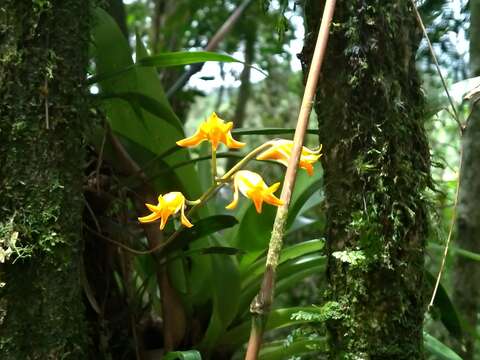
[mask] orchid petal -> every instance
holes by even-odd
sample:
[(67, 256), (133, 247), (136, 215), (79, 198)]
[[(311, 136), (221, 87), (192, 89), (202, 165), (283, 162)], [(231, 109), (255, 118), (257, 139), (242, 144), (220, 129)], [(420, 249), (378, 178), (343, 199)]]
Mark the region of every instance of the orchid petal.
[(143, 217), (138, 217), (138, 221), (142, 223), (147, 223), (155, 221), (160, 218), (160, 214), (156, 212), (153, 213)]
[(191, 147), (196, 146), (207, 139), (207, 138), (199, 129), (195, 134), (190, 137), (180, 140), (176, 142), (177, 145), (183, 147)]

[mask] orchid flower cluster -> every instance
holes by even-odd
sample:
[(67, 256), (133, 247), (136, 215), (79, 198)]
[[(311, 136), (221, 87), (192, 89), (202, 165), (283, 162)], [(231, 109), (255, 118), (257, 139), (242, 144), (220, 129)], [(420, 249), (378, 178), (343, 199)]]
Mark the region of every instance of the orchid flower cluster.
[[(294, 144), (292, 140), (278, 139), (269, 141), (261, 145), (249, 153), (222, 177), (218, 178), (216, 172), (216, 151), (221, 142), (230, 149), (242, 149), (246, 144), (235, 140), (231, 133), (233, 122), (224, 122), (214, 111), (206, 121), (202, 122), (193, 136), (177, 141), (177, 145), (181, 147), (194, 147), (205, 141), (209, 141), (211, 145), (213, 186), (199, 200), (190, 201), (180, 192), (169, 192), (158, 197), (158, 204), (144, 204), (152, 212), (146, 216), (137, 218), (142, 223), (148, 223), (160, 220), (160, 230), (163, 230), (170, 216), (180, 213), (181, 224), (186, 227), (193, 227), (187, 216), (193, 209), (186, 215), (185, 210), (188, 205), (198, 206), (203, 203), (223, 185), (231, 182), (233, 189), (233, 200), (225, 208), (234, 209), (238, 205), (240, 193), (252, 201), (257, 212), (261, 214), (263, 202), (275, 206), (281, 206), (284, 202), (274, 194), (280, 186), (280, 181), (269, 187), (258, 173), (242, 169), (250, 159), (275, 161), (287, 167)], [(321, 156), (321, 147), (317, 150), (311, 150), (304, 146), (301, 153), (299, 168), (306, 170), (309, 175), (313, 175), (313, 165)]]

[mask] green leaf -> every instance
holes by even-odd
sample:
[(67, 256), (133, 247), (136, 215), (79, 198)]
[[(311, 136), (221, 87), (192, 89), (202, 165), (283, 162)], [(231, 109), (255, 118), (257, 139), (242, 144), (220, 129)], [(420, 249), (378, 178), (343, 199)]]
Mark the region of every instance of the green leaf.
[(225, 62), (229, 63), (234, 62), (242, 63), (242, 62), (228, 55), (213, 52), (201, 51), (192, 51), (188, 52), (167, 52), (142, 58), (138, 60), (136, 64), (140, 66), (162, 67), (169, 67), (193, 64), (198, 63), (203, 63), (208, 61)]
[(239, 223), (236, 235), (233, 242), (234, 246), (246, 251), (246, 255), (242, 257), (240, 264), (240, 270), (244, 269), (257, 259), (258, 256), (264, 252), (268, 245), (276, 212), (276, 208), (272, 206), (264, 206), (261, 214), (258, 214), (252, 204), (248, 203), (246, 210), (240, 210), (240, 214), (238, 215)]
[[(291, 203), (289, 210), (287, 224), (287, 229), (291, 227), (294, 221), (301, 212), (301, 211), (305, 211), (319, 204), (323, 201), (323, 195), (321, 195), (323, 181), (321, 168), (316, 164), (314, 176), (310, 177), (303, 171), (299, 173)], [(313, 198), (314, 194), (318, 197)], [(310, 198), (314, 201), (309, 202)]]
[(313, 275), (320, 275), (318, 274), (324, 275), (326, 266), (326, 260), (324, 256), (321, 261), (318, 265), (313, 265), (283, 277), (277, 282), (276, 287), (276, 293), (280, 294), (293, 288), (296, 286), (306, 278)]
[(242, 250), (235, 248), (231, 247), (217, 246), (210, 246), (210, 247), (194, 249), (187, 251), (181, 251), (178, 255), (174, 256), (168, 258), (167, 262), (178, 259), (179, 258), (183, 258), (188, 257), (192, 255), (205, 255), (218, 254), (230, 256), (237, 255), (243, 252)]
[[(303, 311), (306, 312), (321, 315), (325, 313), (324, 307), (307, 306), (309, 307), (295, 307), (272, 310), (269, 315), (265, 330), (266, 331), (283, 328), (288, 326), (304, 324), (314, 322), (319, 322), (319, 318), (313, 318), (309, 319), (303, 318), (293, 318), (293, 315)], [(251, 323), (249, 318), (248, 320), (228, 331), (222, 338), (220, 342), (221, 346), (235, 347), (240, 345), (248, 340)]]
[[(456, 254), (471, 260), (480, 262), (480, 254), (457, 247), (453, 246), (450, 246), (449, 249), (450, 253)], [(434, 243), (429, 243), (429, 247), (434, 249), (443, 251), (445, 246)]]
[(283, 360), (314, 352), (315, 354), (319, 354), (323, 352), (327, 353), (327, 342), (325, 338), (321, 337), (311, 339), (309, 338), (300, 338), (295, 340), (287, 346), (284, 341), (277, 341), (270, 343), (264, 344), (259, 354), (259, 360)]
[(468, 259), (480, 262), (480, 254), (453, 246), (449, 248), (452, 252), (464, 257)]
[[(171, 124), (178, 120), (174, 114), (167, 100), (162, 86), (158, 78), (157, 71), (151, 67), (138, 67), (136, 71), (139, 86), (136, 92), (155, 99), (165, 107), (170, 109), (171, 116), (168, 120), (153, 115), (149, 113), (144, 113), (146, 128), (147, 126), (147, 138), (143, 141), (149, 144), (154, 152), (158, 155), (167, 151), (176, 145), (175, 142), (184, 137), (184, 132), (178, 129), (182, 126), (173, 127)], [(183, 192), (192, 198), (198, 197), (201, 193), (198, 179), (194, 166), (190, 165), (175, 170), (175, 174), (178, 176)], [(187, 149), (182, 149), (172, 154), (163, 160), (170, 166), (179, 162), (189, 160), (190, 155)], [(147, 51), (137, 35), (136, 51), (137, 61), (149, 56)]]
[[(277, 270), (277, 276), (276, 293), (279, 294), (295, 286), (306, 277), (315, 274), (323, 273), (323, 270), (325, 266), (325, 256), (317, 253), (307, 253), (307, 254), (285, 262), (280, 264)], [(249, 305), (253, 298), (260, 288), (260, 285), (263, 274), (262, 272), (257, 270), (255, 276), (247, 277), (242, 283), (242, 291), (239, 304), (239, 314), (242, 315), (248, 311)]]
[(288, 236), (295, 233), (296, 231), (300, 231), (306, 228), (311, 227), (313, 228), (315, 225), (316, 232), (321, 233), (322, 233), (325, 226), (325, 220), (323, 216), (319, 216), (318, 219), (314, 219), (305, 216), (299, 215), (293, 222), (286, 233), (287, 237)]
[[(302, 256), (310, 253), (317, 252), (323, 249), (325, 242), (323, 239), (314, 239), (305, 241), (282, 249), (281, 254), (279, 260), (279, 264), (283, 264), (285, 262)], [(251, 264), (243, 274), (244, 277), (243, 282), (247, 284), (251, 283), (253, 279), (263, 274), (265, 267), (266, 258), (263, 257)]]
[[(440, 318), (445, 327), (452, 336), (458, 339), (461, 339), (463, 335), (463, 331), (459, 317), (457, 311), (446, 290), (441, 283), (438, 288), (434, 303), (434, 309), (437, 309), (440, 314)], [(435, 285), (437, 279), (429, 272), (425, 272), (426, 280), (431, 285), (432, 290)]]
[[(158, 78), (156, 70), (150, 67), (134, 67), (120, 76), (102, 81), (99, 85), (101, 97), (105, 92), (111, 98), (102, 101), (112, 130), (127, 139), (136, 146), (125, 146), (132, 158), (141, 166), (158, 156), (162, 155), (171, 150), (177, 140), (185, 137), (179, 121), (171, 109)], [(95, 11), (95, 26), (92, 32), (96, 69), (98, 73), (117, 71), (133, 65), (129, 44), (112, 18), (104, 11), (98, 8)], [(200, 194), (200, 189), (194, 166), (189, 164), (172, 172), (183, 192), (190, 198), (197, 198)], [(162, 159), (166, 169), (176, 163), (184, 162), (190, 159), (188, 149), (179, 149)], [(159, 192), (167, 190), (171, 191), (169, 179), (170, 176), (156, 178), (154, 182), (155, 189)], [(136, 54), (138, 60), (145, 58), (148, 54), (141, 41), (137, 39)], [(129, 102), (119, 98), (126, 94), (132, 95)], [(149, 110), (143, 110), (141, 104)], [(141, 146), (145, 151), (138, 151)], [(117, 98), (112, 97), (119, 93)], [(148, 154), (153, 154), (149, 159)]]
[(237, 62), (242, 63), (242, 62), (228, 55), (211, 52), (200, 51), (196, 52), (170, 52), (139, 58), (135, 64), (131, 64), (124, 67), (113, 70), (98, 72), (100, 73), (87, 79), (87, 84), (92, 85), (90, 84), (98, 83), (117, 78), (121, 76), (137, 67), (169, 67), (186, 65), (190, 64), (201, 63), (209, 61), (226, 62)]
[[(162, 253), (167, 254), (173, 251), (184, 248), (186, 246), (199, 239), (219, 231), (235, 226), (238, 222), (235, 217), (228, 215), (215, 215), (213, 216), (207, 217), (194, 222), (194, 226), (190, 228), (182, 228), (176, 240), (165, 247)], [(194, 249), (192, 253), (196, 251), (205, 251), (205, 248), (197, 248), (199, 249)]]
[(162, 359), (165, 360), (202, 360), (201, 353), (196, 350), (189, 350), (187, 351), (180, 351), (170, 352), (164, 355)]
[(96, 96), (97, 98), (102, 99), (113, 99), (115, 98), (124, 100), (130, 103), (131, 106), (140, 106), (152, 114), (158, 117), (166, 120), (171, 125), (181, 132), (183, 132), (183, 128), (180, 122), (170, 107), (160, 102), (154, 98), (134, 91), (128, 92), (122, 92), (110, 93), (104, 92)]
[(240, 280), (237, 263), (230, 257), (216, 255), (212, 255), (212, 274), (211, 278), (213, 291), (213, 312), (207, 329), (204, 337), (200, 345), (201, 348), (205, 349), (207, 353), (217, 346), (218, 340), (224, 333), (235, 317), (237, 313), (240, 293)]
[(428, 352), (436, 357), (436, 359), (443, 360), (462, 360), (462, 358), (451, 349), (447, 346), (434, 337), (425, 332), (424, 333), (424, 344), (425, 348)]

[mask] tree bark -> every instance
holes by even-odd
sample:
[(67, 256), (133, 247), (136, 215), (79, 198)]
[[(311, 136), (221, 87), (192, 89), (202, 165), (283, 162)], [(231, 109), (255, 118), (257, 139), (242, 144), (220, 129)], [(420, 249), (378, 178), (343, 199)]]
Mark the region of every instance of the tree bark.
[(82, 246), (81, 238), (83, 201), (82, 194), (84, 147), (83, 135), (87, 125), (86, 89), (81, 85), (85, 78), (88, 61), (89, 29), (89, 1), (75, 0), (49, 1), (27, 1), (3, 0), (0, 9), (0, 165), (1, 172), (0, 213), (0, 248), (14, 247), (10, 241), (18, 236), (16, 246), (20, 257), (13, 255), (0, 268), (0, 277), (6, 284), (0, 291), (0, 359), (86, 359), (87, 334), (80, 277)]
[(244, 121), (246, 112), (246, 106), (248, 101), (250, 97), (251, 89), (251, 85), (250, 78), (251, 68), (250, 66), (253, 62), (255, 57), (255, 46), (256, 34), (255, 25), (251, 23), (251, 27), (246, 35), (245, 42), (245, 63), (248, 64), (244, 67), (240, 76), (241, 85), (240, 86), (238, 95), (234, 118), (234, 127), (238, 128), (243, 126)]
[[(257, 33), (256, 32), (255, 24), (251, 23), (250, 22), (248, 31), (245, 36), (245, 65), (240, 76), (241, 83), (239, 89), (233, 122), (234, 124), (234, 128), (239, 128), (243, 127), (246, 114), (247, 104), (251, 94), (251, 84), (250, 77), (251, 69), (250, 65), (253, 63), (255, 56), (255, 45)], [(233, 158), (229, 158), (227, 162), (227, 170), (234, 166), (237, 160)]]
[[(327, 326), (331, 359), (424, 359), (422, 329), (425, 299), (422, 289), (424, 284), (424, 253), (427, 228), (427, 215), (423, 192), (430, 183), (428, 145), (423, 125), (423, 98), (415, 65), (415, 54), (421, 35), (409, 2), (398, 0), (353, 0), (338, 2), (315, 106), (319, 120), (320, 138), (324, 151), (323, 161), (327, 210), (326, 249), (328, 258), (327, 275), (329, 286), (327, 300), (337, 302), (343, 311), (340, 316), (328, 321)], [(304, 64), (310, 61), (322, 8), (317, 0), (306, 1), (306, 42), (302, 56)]]
[[(480, 111), (477, 105), (473, 112), (466, 130), (463, 136), (463, 145), (464, 152), (459, 197), (456, 246), (473, 252), (480, 253), (480, 244), (478, 240), (480, 235), (480, 207), (478, 203), (480, 196), (480, 179), (478, 175), (480, 168), (480, 145), (478, 141), (480, 134)], [(480, 297), (480, 289), (478, 285), (480, 281), (480, 263), (459, 256), (456, 260), (454, 271), (454, 290), (453, 295), (459, 314), (463, 320), (464, 330), (464, 342), (456, 349), (464, 360), (474, 360), (475, 353), (476, 330)], [(470, 67), (472, 76), (480, 76), (480, 0), (470, 0), (471, 17), (470, 38)]]

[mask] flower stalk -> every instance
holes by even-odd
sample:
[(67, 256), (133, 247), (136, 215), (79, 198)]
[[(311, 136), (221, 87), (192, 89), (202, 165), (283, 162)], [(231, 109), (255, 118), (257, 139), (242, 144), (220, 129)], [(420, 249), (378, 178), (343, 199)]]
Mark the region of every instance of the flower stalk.
[(325, 6), (314, 52), (309, 72), (295, 131), (291, 156), (289, 160), (280, 198), (283, 204), (277, 208), (276, 218), (274, 223), (267, 256), (266, 267), (260, 291), (251, 303), (250, 310), (252, 317), (251, 333), (246, 354), (245, 360), (257, 360), (264, 332), (274, 295), (276, 269), (278, 265), (288, 213), (288, 207), (290, 203), (303, 146), (303, 142), (312, 108), (322, 63), (324, 58), (329, 32), (335, 6), (335, 0), (327, 0)]
[[(192, 201), (186, 200), (187, 205), (193, 205), (186, 213), (186, 217), (189, 218), (197, 209), (205, 204), (221, 187), (230, 181), (234, 174), (243, 168), (253, 159), (259, 154), (271, 147), (272, 143), (268, 142), (259, 146), (250, 152), (214, 183), (211, 187), (207, 189), (199, 199)], [(159, 243), (148, 250), (144, 251), (140, 251), (128, 248), (122, 244), (118, 243), (117, 244), (128, 251), (138, 255), (144, 255), (159, 252), (178, 237), (182, 229), (178, 228), (163, 242)], [(109, 241), (116, 243), (110, 239)]]
[(211, 154), (211, 164), (212, 180), (212, 184), (215, 185), (217, 181), (217, 164), (216, 149), (212, 147)]

